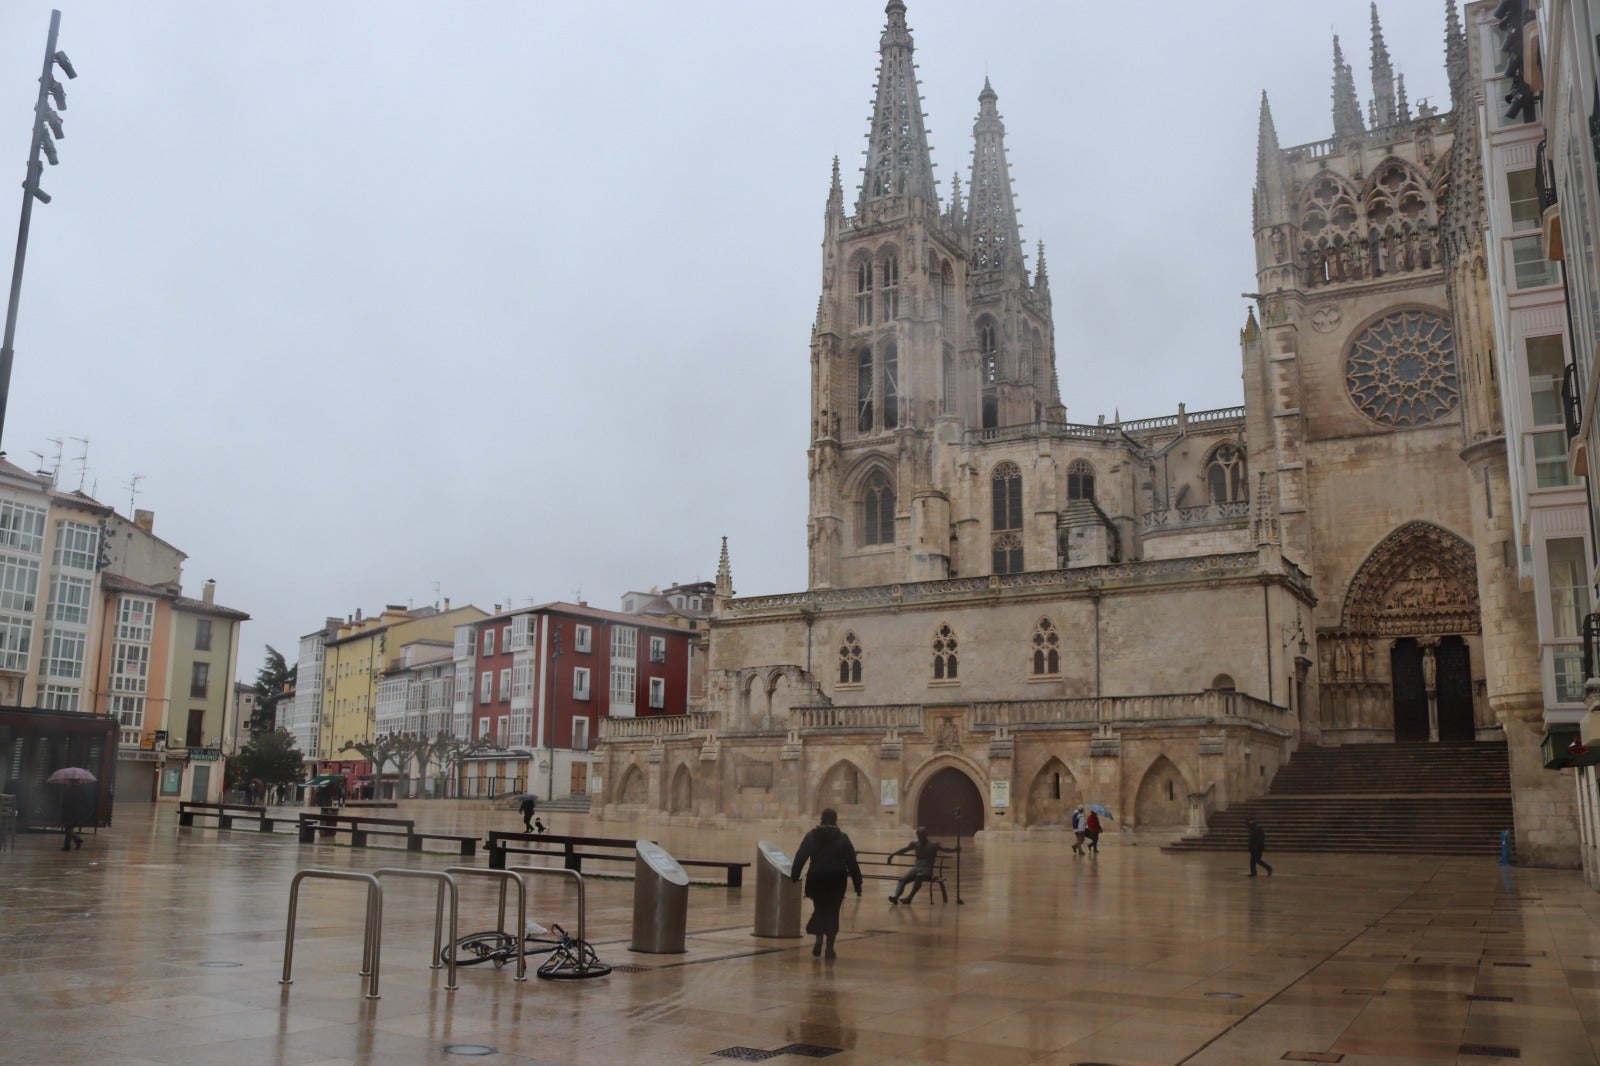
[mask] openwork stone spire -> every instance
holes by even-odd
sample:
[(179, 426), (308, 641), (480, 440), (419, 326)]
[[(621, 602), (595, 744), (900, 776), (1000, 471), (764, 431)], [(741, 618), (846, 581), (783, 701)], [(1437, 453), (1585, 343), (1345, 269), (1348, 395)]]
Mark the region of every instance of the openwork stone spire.
[(979, 96), (980, 112), (974, 127), (974, 159), (969, 191), (968, 233), (972, 251), (972, 268), (978, 275), (1022, 268), (1019, 230), (1004, 145), (1005, 128), (996, 108), (997, 95), (987, 79)]
[(1050, 302), (1050, 295), (1044, 241), (1039, 241), (1037, 247), (1037, 263), (1034, 284), (1035, 295), (1047, 306)]
[(1466, 98), (1466, 82), (1468, 71), (1466, 39), (1455, 0), (1447, 0), (1445, 51), (1447, 73), (1451, 89), (1452, 107), (1459, 115)]
[(1373, 122), (1375, 129), (1392, 125), (1397, 121), (1397, 111), (1395, 95), (1395, 77), (1388, 50), (1384, 38), (1375, 0), (1370, 5), (1371, 18), (1372, 52), (1371, 65)]
[(1282, 162), (1278, 138), (1266, 91), (1262, 91), (1259, 115), (1256, 178), (1253, 202), (1254, 224), (1258, 227), (1280, 221), (1284, 184), (1281, 180)]
[(721, 551), (715, 581), (715, 595), (720, 598), (732, 597), (734, 593), (732, 582), (727, 537), (723, 536), (721, 540)]
[(1339, 37), (1333, 36), (1333, 113), (1334, 137), (1340, 139), (1357, 136), (1363, 133), (1365, 128), (1350, 66), (1344, 59)]
[(905, 20), (906, 7), (902, 0), (890, 0), (886, 6), (887, 24), (881, 38), (879, 77), (857, 214), (862, 214), (871, 202), (900, 196), (919, 197), (937, 211), (937, 199), (926, 132), (913, 59), (913, 41)]
[(954, 232), (964, 226), (965, 220), (961, 191), (959, 173), (951, 175), (951, 196), (947, 214), (947, 223)]

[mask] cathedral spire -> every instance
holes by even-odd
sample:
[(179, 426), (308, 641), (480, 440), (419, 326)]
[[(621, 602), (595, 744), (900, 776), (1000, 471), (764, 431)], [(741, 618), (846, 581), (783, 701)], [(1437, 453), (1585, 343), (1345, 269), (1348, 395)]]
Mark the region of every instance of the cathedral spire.
[(1399, 122), (1408, 123), (1413, 119), (1406, 92), (1403, 72), (1396, 75), (1397, 97), (1396, 107)]
[(1357, 136), (1364, 132), (1360, 104), (1356, 93), (1351, 66), (1345, 61), (1338, 35), (1333, 36), (1333, 113), (1334, 137), (1340, 139)]
[(1256, 178), (1253, 201), (1254, 223), (1259, 228), (1282, 220), (1277, 217), (1281, 213), (1283, 186), (1281, 171), (1282, 163), (1278, 138), (1266, 91), (1262, 90), (1259, 112)]
[(1040, 240), (1037, 245), (1037, 263), (1034, 281), (1034, 293), (1047, 306), (1050, 302), (1050, 296), (1044, 242)]
[(959, 173), (954, 173), (951, 178), (951, 198), (947, 215), (949, 225), (952, 231), (957, 231), (964, 226), (964, 211), (961, 194)]
[(937, 196), (913, 57), (914, 44), (905, 20), (906, 6), (902, 0), (889, 0), (886, 6), (887, 23), (880, 41), (879, 76), (857, 215), (863, 214), (869, 203), (899, 196), (920, 197), (931, 208), (937, 211)]
[(1447, 0), (1445, 49), (1447, 74), (1451, 89), (1452, 109), (1458, 111), (1466, 99), (1465, 82), (1468, 72), (1466, 39), (1455, 0)]
[(1013, 270), (1025, 273), (1021, 259), (1020, 236), (1004, 145), (1005, 128), (996, 108), (997, 96), (987, 77), (979, 95), (980, 111), (974, 126), (974, 162), (969, 187), (970, 205), (968, 223), (973, 269), (979, 274)]
[(1376, 2), (1370, 4), (1371, 30), (1371, 74), (1373, 98), (1374, 128), (1388, 127), (1397, 121), (1395, 93), (1395, 78), (1388, 50), (1384, 39)]
[(826, 206), (826, 217), (830, 224), (836, 221), (842, 222), (844, 217), (843, 208), (843, 196), (840, 172), (840, 161), (836, 154), (832, 162), (831, 184)]
[(715, 581), (715, 594), (718, 599), (730, 598), (735, 594), (732, 584), (727, 537), (722, 536), (721, 551)]

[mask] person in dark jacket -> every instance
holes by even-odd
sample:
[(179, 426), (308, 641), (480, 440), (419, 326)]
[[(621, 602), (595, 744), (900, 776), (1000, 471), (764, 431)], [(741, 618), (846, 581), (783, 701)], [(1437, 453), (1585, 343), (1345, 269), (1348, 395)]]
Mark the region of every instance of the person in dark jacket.
[(61, 850), (66, 851), (71, 850), (75, 846), (80, 849), (84, 839), (76, 831), (85, 819), (82, 813), (85, 805), (81, 796), (79, 787), (75, 785), (67, 785), (61, 804), (61, 817), (63, 822), (64, 836)]
[(852, 842), (837, 826), (837, 812), (830, 808), (822, 810), (819, 825), (808, 832), (794, 856), (791, 879), (798, 882), (808, 861), (811, 867), (805, 879), (805, 895), (813, 901), (813, 912), (805, 930), (816, 937), (812, 956), (823, 955), (825, 946), (827, 959), (835, 958), (835, 941), (840, 925), (840, 909), (845, 896), (847, 880), (853, 882), (856, 896), (862, 895), (863, 878)]
[[(894, 892), (890, 897), (891, 904), (910, 903), (924, 882), (932, 877), (937, 856), (941, 851), (955, 851), (929, 839), (926, 828), (918, 826), (916, 830), (916, 839), (906, 846), (891, 853), (888, 860), (891, 864), (896, 855), (913, 854), (913, 865), (911, 870), (900, 878)], [(902, 901), (901, 895), (909, 883), (912, 888)]]
[(1268, 876), (1272, 876), (1273, 868), (1262, 857), (1265, 846), (1265, 835), (1264, 830), (1258, 823), (1254, 816), (1247, 817), (1248, 845), (1250, 859), (1250, 877), (1258, 876), (1256, 869), (1258, 865), (1266, 869)]

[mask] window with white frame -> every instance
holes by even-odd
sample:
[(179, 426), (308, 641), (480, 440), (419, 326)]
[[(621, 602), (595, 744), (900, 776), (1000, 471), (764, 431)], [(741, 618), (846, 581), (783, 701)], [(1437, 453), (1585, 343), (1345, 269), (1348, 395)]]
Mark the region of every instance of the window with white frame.
[(649, 638), (649, 658), (652, 663), (661, 664), (666, 662), (666, 651), (667, 645), (665, 637), (653, 636)]
[(620, 660), (632, 661), (636, 659), (637, 629), (631, 627), (620, 626), (612, 628), (611, 659)]
[(0, 500), (0, 547), (36, 555), (42, 551), (43, 539), (46, 523), (46, 513), (43, 508), (9, 500)]
[(1577, 537), (1546, 540), (1547, 572), (1550, 590), (1552, 636), (1555, 642), (1554, 653), (1556, 696), (1560, 703), (1582, 703), (1584, 699), (1584, 680), (1582, 662), (1582, 637), (1583, 619), (1589, 614), (1590, 608), (1583, 539)]
[(153, 600), (142, 598), (124, 596), (119, 602), (117, 636), (118, 640), (148, 643), (152, 640), (155, 605)]
[(114, 647), (111, 678), (111, 691), (121, 693), (145, 694), (147, 685), (150, 651), (149, 645), (119, 643)]
[(110, 715), (116, 719), (122, 728), (142, 729), (146, 697), (129, 695), (111, 695), (108, 706)]
[(1539, 204), (1535, 169), (1529, 168), (1506, 172), (1506, 187), (1509, 201), (1512, 229), (1515, 233), (1542, 229), (1542, 211)]
[(47, 710), (74, 711), (79, 710), (79, 689), (75, 686), (67, 686), (55, 684), (47, 684), (42, 687), (39, 701), (42, 708)]
[(460, 660), (474, 657), (476, 648), (476, 629), (467, 625), (455, 629), (454, 659)]
[(0, 669), (11, 671), (25, 671), (28, 667), (31, 650), (31, 639), (33, 628), (32, 619), (9, 614), (0, 613)]
[(574, 669), (573, 676), (573, 699), (578, 700), (590, 700), (590, 672), (588, 668), (579, 667)]
[(509, 716), (505, 715), (499, 715), (496, 720), (496, 730), (495, 737), (499, 746), (504, 747), (507, 743), (509, 739)]
[(495, 654), (495, 630), (492, 628), (483, 629), (482, 655), (489, 658)]
[(592, 649), (592, 627), (587, 625), (577, 625), (574, 632), (574, 651), (581, 653), (590, 653)]
[(40, 565), (38, 561), (7, 554), (0, 556), (0, 611), (32, 614), (36, 608), (36, 599), (40, 576)]
[(70, 521), (58, 522), (53, 564), (58, 569), (67, 568), (93, 572), (98, 558), (99, 532), (98, 527)]
[(532, 678), (532, 662), (524, 662), (519, 664), (514, 668), (511, 695), (513, 699), (520, 699), (525, 698), (530, 694)]
[(589, 718), (585, 716), (574, 716), (572, 723), (572, 731), (571, 750), (584, 751), (589, 750)]
[(1562, 382), (1565, 370), (1565, 356), (1562, 338), (1559, 334), (1526, 338), (1525, 346), (1533, 426), (1563, 426), (1565, 419), (1561, 394)]
[(651, 678), (649, 682), (649, 708), (654, 709), (665, 709), (665, 678)]
[(81, 678), (86, 644), (86, 635), (80, 631), (66, 630), (51, 628), (44, 635), (45, 653), (44, 674), (53, 678)]
[(631, 713), (635, 703), (636, 693), (636, 668), (633, 664), (613, 662), (610, 673), (610, 703), (615, 714), (618, 709), (626, 708), (626, 713)]
[(507, 649), (513, 651), (525, 650), (529, 645), (533, 619), (532, 615), (519, 615), (513, 620)]
[(509, 668), (503, 668), (499, 673), (499, 699), (502, 701), (509, 701), (511, 697), (512, 683), (512, 670)]
[(480, 678), (479, 699), (480, 704), (487, 704), (491, 702), (493, 697), (494, 675), (492, 671), (484, 671)]

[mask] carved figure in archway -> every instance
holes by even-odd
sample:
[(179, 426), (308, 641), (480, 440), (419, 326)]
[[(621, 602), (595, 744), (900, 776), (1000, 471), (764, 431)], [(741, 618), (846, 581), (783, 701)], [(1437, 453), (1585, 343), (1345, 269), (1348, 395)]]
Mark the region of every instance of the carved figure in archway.
[(1474, 553), (1470, 545), (1457, 535), (1430, 523), (1415, 521), (1398, 528), (1375, 547), (1353, 577), (1345, 598), (1343, 622), (1347, 630), (1384, 637), (1478, 633), (1481, 629)]

